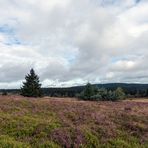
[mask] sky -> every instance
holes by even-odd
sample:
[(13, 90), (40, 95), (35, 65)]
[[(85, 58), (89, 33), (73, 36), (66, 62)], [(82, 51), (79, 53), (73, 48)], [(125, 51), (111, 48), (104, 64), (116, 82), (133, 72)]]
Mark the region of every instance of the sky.
[(0, 0), (0, 88), (20, 88), (25, 76), (31, 68), (34, 68), (39, 77), (43, 87), (66, 87), (86, 84), (87, 82), (94, 83), (112, 83), (116, 82), (137, 83), (148, 83), (148, 4), (148, 0)]

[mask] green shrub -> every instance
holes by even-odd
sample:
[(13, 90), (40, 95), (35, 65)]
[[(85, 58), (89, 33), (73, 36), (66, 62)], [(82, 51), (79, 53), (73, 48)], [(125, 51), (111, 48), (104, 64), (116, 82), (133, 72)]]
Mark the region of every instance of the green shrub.
[(8, 95), (7, 91), (3, 91), (2, 94), (3, 96), (7, 96)]
[(100, 146), (99, 140), (98, 137), (97, 137), (91, 133), (92, 132), (87, 131), (85, 136), (86, 136), (87, 143), (86, 147), (89, 148), (99, 148)]
[(41, 148), (59, 148), (61, 147), (57, 144), (53, 142), (48, 141), (42, 144), (39, 144), (38, 147)]
[(115, 91), (115, 99), (118, 100), (122, 100), (126, 98), (124, 97), (126, 97), (124, 92), (122, 88), (118, 87)]
[(79, 98), (84, 100), (99, 101), (114, 101), (126, 99), (124, 98), (126, 97), (124, 92), (122, 88), (118, 88), (114, 91), (109, 90), (109, 92), (107, 89), (103, 88), (98, 89), (90, 84), (89, 82), (85, 87), (85, 89), (78, 95), (76, 96)]
[(29, 148), (31, 147), (27, 144), (20, 142), (16, 141), (15, 139), (5, 135), (1, 135), (0, 138), (0, 147), (3, 148)]

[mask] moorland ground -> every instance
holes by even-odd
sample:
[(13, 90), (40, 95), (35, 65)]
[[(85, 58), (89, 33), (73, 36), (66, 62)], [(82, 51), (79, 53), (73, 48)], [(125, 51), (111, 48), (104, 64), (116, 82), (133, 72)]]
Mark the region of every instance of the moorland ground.
[(30, 147), (39, 148), (58, 148), (62, 147), (69, 148), (124, 148), (148, 148), (148, 103), (147, 99), (141, 100), (133, 100), (114, 102), (100, 102), (80, 101), (76, 99), (68, 98), (26, 98), (19, 96), (0, 96), (0, 147), (9, 148), (9, 147), (22, 148)]

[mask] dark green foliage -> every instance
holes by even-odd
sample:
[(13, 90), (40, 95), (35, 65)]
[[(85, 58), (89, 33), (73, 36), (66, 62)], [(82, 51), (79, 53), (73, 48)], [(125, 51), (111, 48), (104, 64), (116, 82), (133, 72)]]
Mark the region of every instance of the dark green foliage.
[(7, 96), (8, 94), (6, 90), (5, 89), (2, 93), (3, 96)]
[(146, 91), (146, 96), (148, 96), (148, 88)]
[(115, 91), (114, 94), (115, 92), (115, 98), (118, 100), (122, 100), (126, 98), (124, 97), (126, 97), (124, 92), (122, 88), (118, 87)]
[(107, 92), (107, 96), (105, 100), (106, 100), (109, 101), (107, 100), (112, 101), (123, 100), (127, 97), (126, 96), (122, 88), (118, 87), (115, 91), (111, 91), (111, 90)]
[(108, 92), (108, 90), (104, 88), (98, 89), (90, 84), (89, 82), (85, 87), (85, 89), (77, 96), (81, 99), (85, 100), (98, 101), (114, 101), (126, 99), (124, 98), (126, 97), (124, 92), (122, 88), (119, 87), (114, 91), (109, 90)]
[(88, 82), (84, 89), (80, 94), (79, 97), (85, 100), (93, 100), (93, 96), (95, 96), (96, 92), (96, 90), (94, 86), (93, 86), (89, 83)]
[(100, 100), (106, 100), (107, 97), (108, 99), (108, 93), (107, 89), (103, 88), (99, 89), (98, 88), (98, 93), (101, 97)]
[[(119, 87), (123, 89), (125, 94), (127, 98), (133, 98), (138, 97), (136, 98), (148, 97), (148, 84), (134, 84), (118, 83), (112, 83), (108, 84), (94, 84), (93, 86), (98, 88), (99, 89), (104, 88), (111, 92), (110, 94), (109, 92), (111, 99), (114, 95), (114, 92), (112, 95), (112, 92), (116, 90)], [(54, 97), (75, 97), (80, 96), (76, 94), (79, 94), (84, 90), (85, 86), (74, 86), (76, 87), (58, 88), (42, 88), (42, 91), (44, 95)], [(20, 94), (20, 90), (18, 89), (8, 89), (6, 90), (8, 94)], [(0, 91), (1, 95), (4, 90), (2, 89), (1, 89)], [(96, 98), (96, 92), (95, 95), (92, 97)], [(99, 96), (98, 93), (97, 96)], [(98, 100), (98, 97), (97, 98)]]
[(94, 95), (94, 90), (93, 86), (89, 83), (88, 83), (85, 88), (83, 92), (84, 98), (88, 99), (92, 98), (90, 97)]
[(27, 82), (23, 82), (23, 87), (21, 89), (21, 95), (28, 97), (40, 97), (42, 96), (41, 85), (39, 81), (39, 77), (36, 75), (34, 70), (32, 68), (30, 71), (30, 74), (26, 75), (25, 79), (26, 81)]

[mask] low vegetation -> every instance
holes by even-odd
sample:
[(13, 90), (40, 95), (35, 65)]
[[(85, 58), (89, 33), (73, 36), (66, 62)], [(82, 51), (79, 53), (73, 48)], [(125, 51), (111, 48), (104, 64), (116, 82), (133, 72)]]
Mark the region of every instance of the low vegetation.
[(89, 83), (85, 86), (85, 88), (81, 93), (77, 95), (77, 97), (84, 100), (97, 101), (113, 101), (122, 100), (126, 98), (126, 96), (122, 88), (119, 87), (114, 91), (109, 90), (108, 92), (108, 90), (103, 88), (99, 89), (98, 88), (94, 86)]
[(0, 147), (5, 148), (24, 148), (60, 148), (64, 147), (69, 148), (148, 148), (148, 102), (126, 101), (111, 102), (109, 101), (98, 101), (100, 102), (92, 101), (78, 101), (74, 99), (56, 99), (50, 98), (44, 99), (32, 98), (30, 99), (19, 96), (0, 96)]

